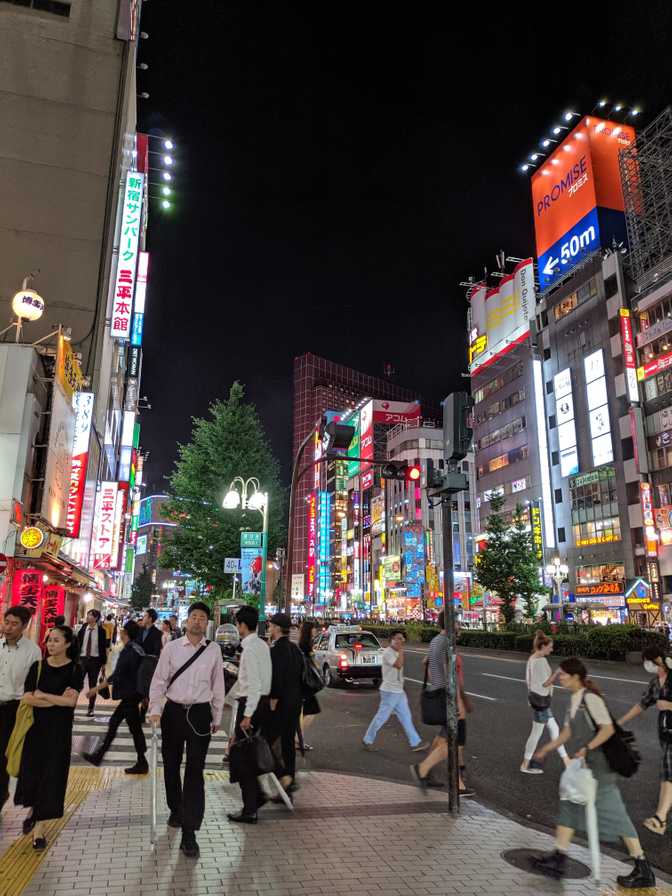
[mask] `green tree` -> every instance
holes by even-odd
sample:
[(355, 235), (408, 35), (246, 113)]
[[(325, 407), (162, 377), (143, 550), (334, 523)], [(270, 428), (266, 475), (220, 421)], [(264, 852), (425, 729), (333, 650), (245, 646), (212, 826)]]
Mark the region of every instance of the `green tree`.
[(165, 506), (166, 513), (177, 525), (161, 557), (162, 566), (186, 572), (212, 588), (210, 597), (217, 600), (231, 584), (231, 576), (223, 571), (225, 557), (240, 557), (240, 529), (261, 530), (262, 514), (255, 510), (223, 510), (222, 500), (235, 476), (258, 478), (262, 492), (269, 493), (269, 557), (285, 539), (285, 493), (280, 483), (278, 463), (273, 455), (255, 407), (244, 399), (244, 387), (236, 381), (231, 387), (228, 400), (211, 403), (208, 419), (193, 418), (191, 442), (178, 446), (178, 459), (170, 479), (170, 499)]
[(502, 601), (501, 611), (506, 624), (514, 619), (516, 600), (520, 597), (524, 600), (526, 616), (535, 617), (537, 596), (543, 589), (539, 582), (538, 565), (535, 555), (531, 532), (527, 530), (526, 511), (521, 505), (517, 505), (512, 522), (508, 522), (503, 513), (504, 499), (501, 495), (491, 497), (490, 506), (491, 511), (486, 524), (486, 547), (477, 555), (476, 570), (476, 579), (483, 588), (495, 592)]
[(151, 599), (154, 592), (154, 584), (151, 574), (148, 570), (146, 565), (143, 564), (143, 570), (133, 584), (131, 595), (131, 606), (133, 610), (139, 611), (151, 606)]

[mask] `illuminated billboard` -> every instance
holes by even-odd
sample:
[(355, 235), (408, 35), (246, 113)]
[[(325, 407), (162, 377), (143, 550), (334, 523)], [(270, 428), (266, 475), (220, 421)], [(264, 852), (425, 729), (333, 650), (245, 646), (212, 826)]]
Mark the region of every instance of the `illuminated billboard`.
[(113, 338), (129, 339), (131, 334), (131, 325), (142, 214), (144, 175), (135, 171), (129, 171), (127, 177), (124, 196), (117, 269), (115, 276), (112, 313), (110, 317), (110, 334)]
[(533, 175), (531, 182), (539, 279), (541, 290), (552, 286), (596, 250), (610, 243), (613, 238), (625, 240), (624, 204), (617, 153), (634, 142), (635, 132), (630, 126), (589, 116), (582, 119)]
[(403, 578), (406, 589), (406, 597), (411, 598), (422, 598), (422, 590), (425, 580), (425, 556), (423, 528), (421, 524), (412, 524), (404, 528), (402, 535)]
[(390, 425), (417, 420), (421, 415), (421, 407), (419, 401), (409, 402), (392, 401), (373, 399), (373, 424), (380, 423)]
[(469, 351), (471, 375), (483, 370), (527, 338), (529, 334), (530, 322), (535, 312), (534, 267), (532, 258), (520, 262), (512, 273), (503, 277), (496, 288), (489, 288), (481, 284), (474, 287), (468, 296), (470, 303), (471, 331)]

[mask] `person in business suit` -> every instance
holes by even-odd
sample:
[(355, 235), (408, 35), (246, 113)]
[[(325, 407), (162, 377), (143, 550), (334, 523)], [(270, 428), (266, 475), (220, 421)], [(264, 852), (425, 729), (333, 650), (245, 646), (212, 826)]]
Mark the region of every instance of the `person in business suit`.
[(282, 758), (282, 762), (278, 769), (278, 777), (283, 788), (289, 792), (296, 789), (295, 777), (296, 765), (295, 736), (298, 730), (303, 698), (302, 683), (304, 660), (300, 650), (289, 638), (291, 623), (289, 615), (282, 613), (276, 613), (270, 618), (269, 633), (272, 644), (271, 652), (272, 678), (270, 697), (272, 728), (276, 743), (274, 751), (277, 757), (277, 742), (278, 738)]
[[(88, 679), (89, 689), (92, 690), (96, 687), (101, 670), (107, 663), (107, 640), (106, 633), (100, 621), (101, 615), (97, 609), (90, 609), (86, 617), (86, 623), (76, 635), (79, 649), (80, 663), (85, 675)], [(89, 699), (88, 716), (93, 718), (96, 698), (95, 692)]]
[[(140, 631), (136, 639), (136, 643), (140, 645), (146, 654), (158, 658), (163, 647), (162, 633), (159, 628), (155, 625), (158, 615), (155, 609), (150, 607), (144, 613), (142, 618), (139, 623)], [(141, 724), (145, 724), (148, 704), (148, 700), (146, 699), (141, 702), (141, 709), (140, 716)]]

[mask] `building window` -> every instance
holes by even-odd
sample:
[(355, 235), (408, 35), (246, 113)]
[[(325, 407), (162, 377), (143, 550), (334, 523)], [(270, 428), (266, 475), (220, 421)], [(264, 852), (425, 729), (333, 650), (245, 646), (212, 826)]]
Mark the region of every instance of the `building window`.
[(474, 404), (477, 404), (507, 384), (522, 375), (523, 371), (523, 363), (517, 363), (508, 369), (502, 374), (480, 388), (473, 393)]
[(13, 5), (31, 8), (40, 11), (50, 13), (64, 17), (70, 17), (71, 3), (63, 0), (3, 0), (3, 2), (7, 2)]
[(481, 477), (511, 464), (516, 463), (528, 457), (528, 446), (525, 445), (491, 459), (487, 464), (479, 465), (478, 470), (478, 477)]
[(559, 527), (557, 531), (558, 538), (558, 542), (561, 543), (565, 543), (566, 541), (566, 537), (565, 528), (563, 527)]
[(557, 488), (556, 490), (555, 488), (555, 503), (562, 503), (563, 498), (562, 494), (562, 490), (561, 488)]
[(517, 418), (505, 425), (483, 436), (478, 442), (478, 448), (484, 449), (498, 442), (511, 437), (526, 428), (526, 417)]
[[(474, 416), (474, 422), (478, 424), (486, 422), (490, 420), (512, 407), (525, 400), (527, 394), (523, 388), (512, 393), (504, 399), (495, 402), (486, 407), (483, 413)], [(443, 447), (442, 443), (439, 443), (439, 447)]]
[(605, 279), (604, 283), (605, 291), (605, 299), (609, 300), (608, 299), (615, 295), (618, 291), (618, 285), (617, 276), (615, 273)]
[(608, 581), (625, 581), (625, 573), (624, 564), (604, 564), (592, 566), (580, 566), (576, 568), (577, 583), (583, 585), (590, 585), (597, 584)]

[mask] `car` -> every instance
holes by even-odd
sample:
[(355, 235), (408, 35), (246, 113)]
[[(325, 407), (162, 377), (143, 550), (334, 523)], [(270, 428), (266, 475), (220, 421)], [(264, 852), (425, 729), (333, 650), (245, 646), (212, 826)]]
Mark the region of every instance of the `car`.
[(369, 680), (377, 687), (382, 680), (382, 662), (383, 650), (377, 638), (371, 632), (363, 631), (361, 626), (339, 624), (330, 626), (316, 638), (313, 648), (316, 666), (322, 672), (326, 687), (335, 687), (341, 684), (351, 684), (356, 681)]

